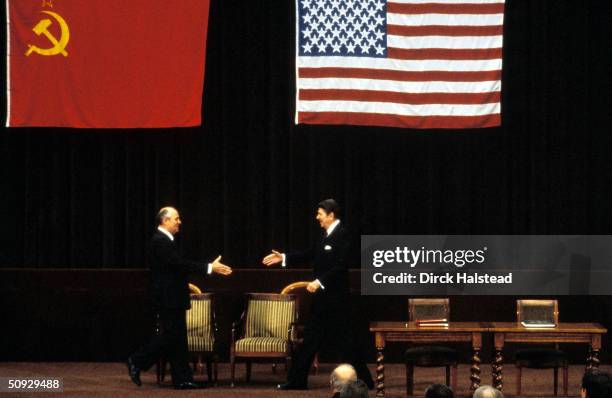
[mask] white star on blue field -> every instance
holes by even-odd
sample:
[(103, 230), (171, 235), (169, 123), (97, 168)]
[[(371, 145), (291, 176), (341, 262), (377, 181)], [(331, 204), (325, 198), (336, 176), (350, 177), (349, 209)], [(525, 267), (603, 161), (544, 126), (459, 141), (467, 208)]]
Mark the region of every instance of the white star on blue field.
[(299, 31), (299, 56), (347, 56), (376, 57), (383, 58), (387, 56), (386, 7), (386, 0), (299, 0), (298, 5)]

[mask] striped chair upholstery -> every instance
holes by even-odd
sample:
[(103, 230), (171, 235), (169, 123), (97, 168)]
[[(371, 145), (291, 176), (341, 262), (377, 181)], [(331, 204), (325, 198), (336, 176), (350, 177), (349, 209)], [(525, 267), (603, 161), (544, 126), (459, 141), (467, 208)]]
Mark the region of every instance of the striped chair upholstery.
[(231, 363), (232, 386), (234, 379), (236, 358), (245, 358), (247, 365), (247, 381), (250, 381), (250, 369), (252, 359), (285, 360), (290, 356), (291, 346), (290, 331), (297, 317), (297, 303), (294, 295), (287, 295), (267, 293), (250, 293), (246, 295), (247, 299), (246, 308), (239, 322), (235, 322), (232, 330)]
[(272, 352), (285, 353), (287, 350), (287, 346), (288, 342), (287, 338), (273, 337), (247, 337), (249, 338), (244, 338), (237, 341), (235, 349), (237, 353), (244, 352)]
[(187, 328), (188, 346), (190, 352), (204, 352), (213, 351), (215, 337), (214, 339), (212, 316), (212, 302), (209, 296), (203, 295), (192, 295), (191, 300), (191, 308), (186, 314)]
[(283, 338), (287, 341), (289, 327), (295, 320), (295, 301), (278, 301), (255, 299), (248, 302), (247, 313), (244, 338), (257, 337), (272, 337)]

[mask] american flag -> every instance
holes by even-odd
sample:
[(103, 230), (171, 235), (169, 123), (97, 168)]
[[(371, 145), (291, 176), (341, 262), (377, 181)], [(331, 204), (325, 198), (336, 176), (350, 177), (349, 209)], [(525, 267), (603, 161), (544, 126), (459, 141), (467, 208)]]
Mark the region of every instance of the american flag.
[(497, 126), (501, 124), (500, 111), (504, 0), (296, 0), (296, 123), (369, 125), (414, 128), (473, 128)]

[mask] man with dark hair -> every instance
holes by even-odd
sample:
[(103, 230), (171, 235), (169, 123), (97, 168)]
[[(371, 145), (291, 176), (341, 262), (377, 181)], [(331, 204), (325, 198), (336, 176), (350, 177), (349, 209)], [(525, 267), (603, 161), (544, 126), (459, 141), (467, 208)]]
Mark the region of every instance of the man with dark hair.
[(424, 394), (425, 398), (453, 398), (454, 396), (453, 392), (448, 386), (441, 384), (432, 384), (426, 389)]
[(368, 388), (365, 383), (361, 380), (353, 380), (355, 381), (350, 381), (343, 385), (343, 386), (339, 393), (338, 398), (368, 398)]
[(305, 326), (303, 343), (291, 365), (287, 382), (277, 387), (283, 390), (307, 389), (308, 373), (315, 355), (324, 344), (333, 344), (341, 354), (344, 360), (352, 364), (356, 370), (358, 377), (366, 383), (370, 389), (375, 385), (366, 364), (362, 357), (360, 348), (355, 346), (351, 330), (350, 313), (350, 301), (347, 256), (349, 251), (350, 241), (348, 233), (338, 218), (339, 207), (335, 200), (327, 199), (320, 202), (317, 207), (316, 219), (323, 230), (322, 235), (308, 250), (284, 254), (274, 250), (261, 261), (264, 265), (269, 266), (280, 263), (284, 266), (297, 263), (301, 264), (312, 261), (314, 278), (307, 286), (307, 291), (313, 294), (312, 317)]
[(147, 370), (163, 356), (169, 360), (171, 367), (173, 386), (178, 389), (194, 389), (202, 386), (193, 382), (193, 375), (189, 365), (186, 323), (186, 312), (190, 307), (190, 300), (188, 284), (188, 273), (197, 273), (206, 277), (210, 274), (231, 275), (231, 268), (221, 263), (221, 256), (217, 257), (212, 263), (206, 264), (185, 259), (180, 256), (173, 236), (179, 232), (181, 221), (178, 211), (171, 207), (164, 207), (158, 212), (156, 219), (158, 226), (151, 239), (149, 251), (149, 265), (151, 272), (151, 292), (158, 318), (159, 333), (155, 335), (149, 343), (140, 350), (129, 357), (127, 363), (130, 378), (136, 385), (141, 386), (140, 374), (141, 370)]
[(332, 213), (336, 216), (334, 217), (339, 220), (340, 214), (340, 207), (337, 202), (333, 199), (325, 199), (318, 203), (317, 207), (318, 209), (322, 209), (324, 212), (328, 214)]
[(581, 398), (612, 398), (612, 382), (610, 374), (602, 370), (594, 368), (587, 371), (582, 378), (581, 391)]

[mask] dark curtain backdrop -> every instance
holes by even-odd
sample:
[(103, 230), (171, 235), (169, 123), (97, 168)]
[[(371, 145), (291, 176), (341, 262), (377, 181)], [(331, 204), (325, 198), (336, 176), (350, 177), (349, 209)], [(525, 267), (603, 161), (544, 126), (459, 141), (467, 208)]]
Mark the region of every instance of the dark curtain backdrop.
[(202, 128), (153, 130), (3, 129), (0, 138), (0, 265), (7, 267), (144, 267), (146, 241), (154, 227), (153, 218), (159, 206), (171, 204), (181, 209), (183, 217), (182, 245), (186, 255), (207, 260), (220, 253), (233, 266), (255, 266), (271, 248), (286, 249), (302, 247), (317, 233), (313, 207), (321, 198), (336, 197), (345, 210), (343, 217), (356, 234), (535, 233), (610, 233), (612, 222), (612, 137), (607, 123), (611, 110), (609, 68), (609, 6), (603, 1), (507, 0), (504, 45), (503, 98), (503, 127), (477, 130), (431, 131), (349, 126), (294, 126), (294, 1), (212, 0), (209, 32)]

